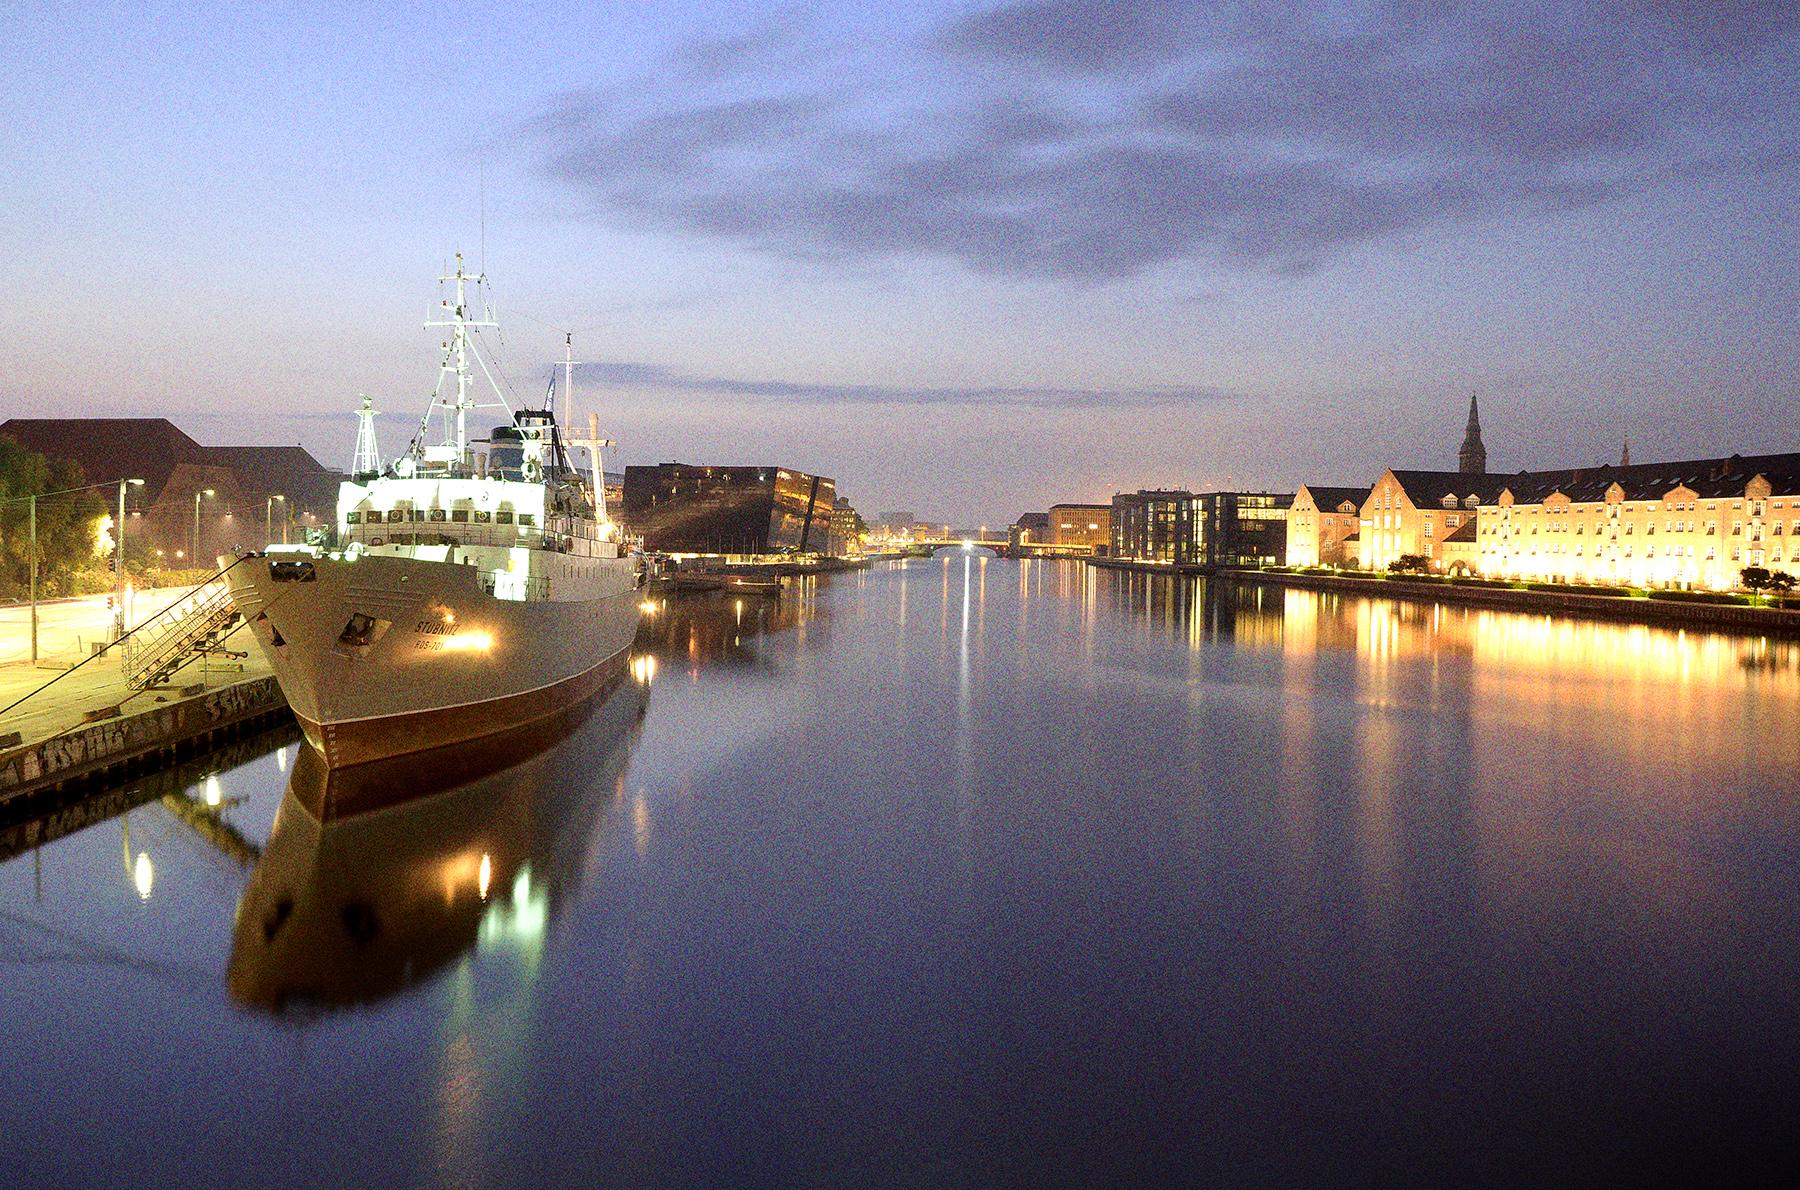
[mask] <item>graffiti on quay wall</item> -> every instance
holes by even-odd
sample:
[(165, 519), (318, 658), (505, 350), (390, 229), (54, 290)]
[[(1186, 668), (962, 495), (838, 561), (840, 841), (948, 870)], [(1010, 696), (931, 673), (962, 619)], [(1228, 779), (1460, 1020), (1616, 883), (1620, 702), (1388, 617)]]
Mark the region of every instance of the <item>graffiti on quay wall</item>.
[(49, 777), (71, 774), (107, 761), (176, 742), (195, 734), (284, 705), (273, 677), (234, 684), (193, 699), (81, 728), (16, 750), (0, 759), (0, 793), (30, 786)]

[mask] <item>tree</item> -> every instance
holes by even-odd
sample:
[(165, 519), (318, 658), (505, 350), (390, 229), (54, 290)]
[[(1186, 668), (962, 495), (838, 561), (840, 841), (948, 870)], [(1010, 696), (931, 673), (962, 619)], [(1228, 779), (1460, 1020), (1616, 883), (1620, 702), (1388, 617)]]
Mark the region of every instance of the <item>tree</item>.
[(1785, 571), (1775, 571), (1770, 575), (1769, 587), (1774, 590), (1785, 594), (1793, 589), (1796, 583), (1795, 576)]
[(1768, 588), (1772, 585), (1773, 576), (1768, 569), (1758, 566), (1747, 566), (1740, 569), (1740, 582), (1743, 587), (1753, 592), (1760, 592)]
[(37, 494), (36, 524), (38, 595), (73, 594), (75, 573), (97, 563), (94, 522), (106, 513), (105, 499), (99, 491), (69, 491), (86, 486), (87, 480), (81, 468), (73, 462), (49, 459), (6, 436), (0, 436), (0, 596), (23, 599), (30, 589), (31, 503), (27, 497)]
[(1429, 560), (1426, 556), (1414, 554), (1402, 554), (1389, 563), (1388, 568), (1389, 572), (1394, 573), (1423, 572), (1428, 568)]

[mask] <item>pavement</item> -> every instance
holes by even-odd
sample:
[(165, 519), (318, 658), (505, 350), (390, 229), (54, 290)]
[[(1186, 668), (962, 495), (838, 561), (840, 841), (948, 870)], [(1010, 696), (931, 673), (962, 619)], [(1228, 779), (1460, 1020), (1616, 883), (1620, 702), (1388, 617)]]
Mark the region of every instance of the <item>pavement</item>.
[[(249, 655), (241, 661), (223, 658), (199, 658), (175, 674), (166, 686), (143, 691), (131, 691), (124, 679), (119, 651), (113, 647), (96, 656), (85, 656), (70, 645), (54, 652), (41, 649), (37, 665), (28, 661), (0, 664), (0, 742), (16, 731), (22, 736), (18, 744), (32, 744), (88, 724), (90, 712), (116, 707), (126, 716), (249, 679), (273, 673), (241, 624), (226, 640), (223, 647)], [(0, 751), (19, 746), (1, 742)], [(191, 695), (182, 692), (198, 686)]]

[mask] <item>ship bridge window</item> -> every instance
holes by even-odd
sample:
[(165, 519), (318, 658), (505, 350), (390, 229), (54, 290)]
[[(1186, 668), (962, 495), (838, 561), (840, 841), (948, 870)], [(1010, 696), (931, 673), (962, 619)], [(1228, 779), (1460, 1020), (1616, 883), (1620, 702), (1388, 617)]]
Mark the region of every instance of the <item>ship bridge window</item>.
[(474, 510), (473, 518), (475, 523), (491, 523), (493, 520), (493, 513), (487, 510)]
[(535, 524), (535, 519), (534, 514), (526, 513), (522, 513), (518, 515), (518, 524), (525, 526), (529, 526)]
[(470, 516), (469, 509), (451, 509), (450, 518), (451, 522), (464, 523), (469, 522)]
[(394, 509), (388, 513), (387, 519), (391, 523), (403, 522), (407, 520), (407, 510), (403, 509)]
[(346, 513), (346, 524), (357, 524), (361, 523), (362, 515), (360, 511), (350, 511)]
[(447, 520), (446, 510), (439, 508), (434, 508), (429, 511), (429, 520), (433, 522), (443, 522)]
[(513, 520), (513, 513), (510, 511), (503, 510), (495, 513), (494, 516), (495, 522), (501, 524), (511, 524)]

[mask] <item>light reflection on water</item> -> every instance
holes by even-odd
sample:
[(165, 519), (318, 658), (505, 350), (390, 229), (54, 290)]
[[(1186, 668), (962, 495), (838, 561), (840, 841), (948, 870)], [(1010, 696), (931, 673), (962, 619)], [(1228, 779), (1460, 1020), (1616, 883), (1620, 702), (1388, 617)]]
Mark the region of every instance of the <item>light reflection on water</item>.
[[(686, 599), (656, 603), (633, 673), (651, 685), (642, 731), (565, 748), (377, 829), (306, 839), (272, 821), (287, 789), (307, 776), (292, 747), (219, 776), (220, 817), (262, 852), (251, 874), (160, 802), (15, 857), (3, 867), (0, 1068), (12, 1076), (25, 1183), (198, 1182), (531, 1185), (1281, 1183), (1557, 1183), (1744, 1171), (1785, 1158), (1800, 1087), (1795, 883), (1800, 654), (1791, 643), (955, 556), (800, 582), (778, 600)], [(291, 861), (325, 896), (354, 882), (397, 890), (370, 920), (428, 919), (443, 928), (403, 969), (339, 941), (266, 973), (291, 992), (342, 974), (356, 1008), (272, 1017), (227, 998)], [(120, 863), (123, 825), (156, 874), (146, 902)], [(174, 1154), (214, 1154), (197, 1174)]]

